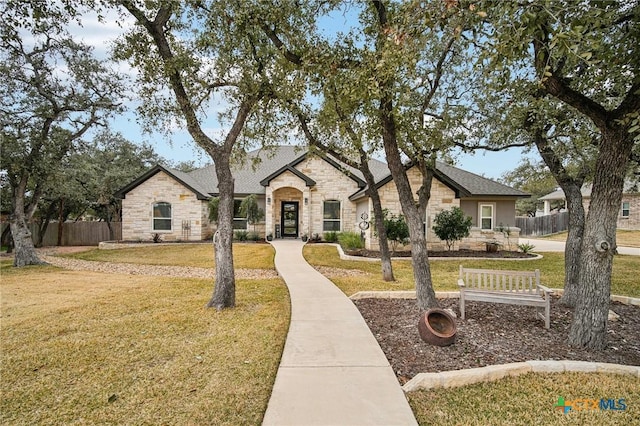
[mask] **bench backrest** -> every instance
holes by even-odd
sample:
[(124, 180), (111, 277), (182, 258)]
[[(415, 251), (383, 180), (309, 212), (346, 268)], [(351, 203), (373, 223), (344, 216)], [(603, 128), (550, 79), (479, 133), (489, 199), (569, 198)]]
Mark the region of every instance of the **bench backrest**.
[(530, 271), (490, 270), (484, 269), (476, 269), (464, 268), (460, 264), (460, 269), (459, 278), (463, 280), (467, 289), (472, 290), (505, 291), (524, 293), (538, 293), (537, 287), (540, 283), (540, 270)]

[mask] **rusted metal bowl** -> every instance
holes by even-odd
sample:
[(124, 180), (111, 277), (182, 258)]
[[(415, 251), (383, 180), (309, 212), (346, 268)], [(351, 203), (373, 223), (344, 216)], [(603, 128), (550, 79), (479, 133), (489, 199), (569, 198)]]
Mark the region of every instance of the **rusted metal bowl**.
[(423, 341), (430, 344), (440, 346), (447, 346), (453, 344), (456, 338), (457, 328), (454, 318), (446, 311), (438, 308), (430, 309), (421, 316), (418, 325), (419, 334)]

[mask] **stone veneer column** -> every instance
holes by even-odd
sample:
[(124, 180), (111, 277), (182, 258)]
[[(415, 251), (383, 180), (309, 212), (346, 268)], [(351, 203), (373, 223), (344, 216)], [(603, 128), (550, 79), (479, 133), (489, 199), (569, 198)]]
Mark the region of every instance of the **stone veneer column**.
[(265, 189), (265, 237), (270, 233), (274, 234), (273, 236), (275, 239), (273, 218), (274, 216), (274, 207), (275, 203), (273, 197), (273, 189), (268, 185)]

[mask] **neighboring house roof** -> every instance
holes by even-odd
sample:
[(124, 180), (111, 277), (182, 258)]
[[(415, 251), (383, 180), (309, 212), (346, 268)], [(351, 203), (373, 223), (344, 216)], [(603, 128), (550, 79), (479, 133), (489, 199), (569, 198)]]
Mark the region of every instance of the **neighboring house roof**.
[[(270, 149), (260, 149), (247, 153), (245, 161), (232, 167), (235, 183), (235, 193), (240, 195), (249, 194), (263, 194), (270, 181), (286, 171), (293, 173), (305, 181), (307, 186), (315, 186), (315, 181), (294, 167), (308, 156), (309, 152), (305, 147), (291, 146), (280, 146)], [(455, 191), (457, 197), (528, 197), (528, 194), (483, 177), (440, 162), (438, 162), (435, 177)], [(172, 176), (195, 193), (199, 199), (205, 199), (218, 194), (218, 182), (214, 165), (209, 166), (187, 173), (158, 165), (116, 193), (122, 198), (130, 191), (160, 171), (164, 172)], [(357, 169), (345, 165), (330, 155), (318, 153), (329, 165), (340, 170), (356, 182), (361, 189), (350, 197), (353, 200), (366, 196), (366, 185), (362, 173)], [(392, 178), (387, 163), (373, 159), (368, 163), (378, 187), (390, 182)]]
[[(626, 180), (623, 189), (623, 194), (636, 194), (640, 193), (640, 182), (633, 180)], [(547, 201), (564, 200), (565, 196), (564, 191), (560, 188), (553, 192), (538, 198), (538, 200), (543, 201)], [(581, 189), (581, 193), (583, 198), (590, 198), (592, 191), (592, 183), (588, 183), (583, 185)]]

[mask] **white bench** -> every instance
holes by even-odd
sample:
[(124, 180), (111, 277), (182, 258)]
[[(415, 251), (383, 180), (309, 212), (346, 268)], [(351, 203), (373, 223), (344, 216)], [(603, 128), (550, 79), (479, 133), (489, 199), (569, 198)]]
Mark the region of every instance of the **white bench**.
[(540, 273), (538, 269), (534, 271), (520, 271), (473, 269), (464, 268), (460, 265), (458, 284), (460, 289), (460, 307), (461, 319), (465, 319), (465, 301), (474, 301), (524, 305), (544, 308), (544, 314), (536, 310), (536, 316), (545, 321), (545, 328), (550, 329), (550, 297), (552, 290), (540, 284)]

